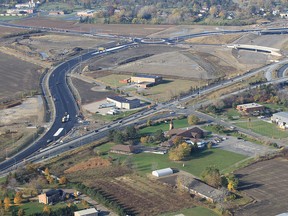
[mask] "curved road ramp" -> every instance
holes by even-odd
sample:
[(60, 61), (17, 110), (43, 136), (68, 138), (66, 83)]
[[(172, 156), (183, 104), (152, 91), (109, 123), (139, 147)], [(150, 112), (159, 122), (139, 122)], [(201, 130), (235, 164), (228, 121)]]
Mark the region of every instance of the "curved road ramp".
[(280, 52), (280, 49), (279, 49), (268, 47), (253, 45), (238, 44), (234, 44), (232, 45), (227, 45), (228, 48), (241, 49), (250, 51), (259, 52), (270, 54), (276, 56), (282, 56)]

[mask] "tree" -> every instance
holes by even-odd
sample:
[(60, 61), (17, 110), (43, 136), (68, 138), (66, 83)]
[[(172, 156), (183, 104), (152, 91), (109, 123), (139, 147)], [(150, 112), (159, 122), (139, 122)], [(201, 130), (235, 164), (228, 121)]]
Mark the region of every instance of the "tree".
[(140, 142), (143, 144), (148, 143), (149, 136), (145, 136), (140, 138)]
[(119, 131), (115, 131), (113, 134), (113, 142), (118, 143), (116, 144), (120, 144), (123, 143), (124, 139), (124, 138), (121, 132)]
[(206, 169), (201, 173), (201, 177), (203, 181), (212, 186), (218, 188), (220, 185), (221, 187), (221, 177), (219, 169), (218, 169), (214, 166), (208, 166), (210, 167), (206, 167)]
[(82, 200), (81, 202), (84, 207), (87, 208), (89, 207), (89, 205), (87, 201), (86, 200)]
[(7, 195), (4, 199), (4, 207), (6, 211), (9, 211), (10, 207), (10, 202), (11, 204), (10, 199)]
[(44, 205), (43, 210), (44, 213), (49, 214), (51, 213), (51, 209), (48, 207), (50, 206)]
[(53, 184), (54, 182), (54, 178), (53, 177), (49, 175), (48, 177), (47, 175), (47, 181), (50, 183), (48, 184)]
[(189, 191), (189, 186), (192, 181), (192, 179), (188, 176), (183, 175), (179, 175), (178, 177), (177, 175), (176, 182), (177, 187), (181, 192), (188, 191)]
[(22, 193), (21, 192), (17, 192), (15, 198), (14, 199), (14, 203), (18, 205), (21, 204), (22, 200)]
[(44, 173), (46, 176), (50, 175), (50, 172), (48, 167), (46, 167)]
[(152, 120), (150, 119), (148, 119), (146, 123), (147, 128), (148, 127), (152, 125)]
[(234, 176), (236, 175), (229, 175), (227, 178), (228, 183), (227, 187), (229, 191), (235, 191), (237, 188), (239, 183), (239, 179)]
[(184, 158), (189, 156), (191, 152), (191, 146), (184, 142), (184, 143), (181, 144), (174, 148), (169, 151), (169, 159), (175, 161), (180, 161), (184, 159)]
[(183, 138), (180, 136), (175, 136), (172, 141), (175, 146), (176, 144), (176, 146), (183, 142)]
[(2, 208), (2, 204), (3, 206), (2, 201), (2, 200), (0, 198), (0, 208)]
[(187, 121), (188, 119), (188, 124), (190, 125), (194, 125), (199, 123), (200, 121), (200, 119), (195, 115), (189, 115)]
[(59, 179), (59, 183), (62, 184), (66, 184), (68, 180), (67, 179), (65, 176), (63, 176)]
[(18, 211), (17, 215), (20, 216), (24, 216), (25, 214), (25, 213), (24, 209), (20, 208)]
[(163, 142), (165, 139), (164, 134), (162, 129), (157, 130), (153, 135), (156, 142), (157, 141)]

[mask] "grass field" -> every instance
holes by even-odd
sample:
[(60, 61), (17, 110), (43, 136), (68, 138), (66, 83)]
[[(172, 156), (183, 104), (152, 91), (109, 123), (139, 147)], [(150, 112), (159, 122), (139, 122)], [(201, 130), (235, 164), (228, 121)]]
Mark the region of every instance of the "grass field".
[[(246, 156), (215, 148), (209, 149), (199, 152), (192, 154), (191, 158), (184, 162), (175, 162), (168, 159), (168, 154), (164, 155), (145, 153), (132, 155), (131, 157), (138, 171), (143, 174), (150, 173), (154, 169), (160, 169), (169, 167), (176, 168), (186, 171), (193, 174), (193, 175), (200, 176), (201, 172), (207, 167), (211, 165), (215, 165), (220, 171), (226, 169), (236, 163), (246, 158)], [(185, 163), (185, 167), (183, 167), (183, 163)]]
[(203, 207), (197, 206), (196, 207), (187, 209), (184, 209), (180, 211), (177, 212), (162, 214), (158, 216), (174, 216), (180, 214), (182, 214), (186, 216), (186, 215), (193, 216), (216, 216), (220, 215), (216, 213), (211, 210), (208, 209)]
[(115, 87), (113, 88), (117, 87), (121, 87), (126, 85), (127, 84), (119, 83), (119, 81), (130, 77), (129, 75), (122, 75), (116, 74), (112, 74), (110, 75), (98, 78), (97, 77), (97, 81), (99, 81), (103, 83), (108, 86)]
[(287, 138), (288, 136), (288, 132), (280, 129), (274, 124), (270, 123), (257, 119), (253, 120), (253, 118), (250, 123), (244, 122), (236, 122), (235, 125), (246, 129), (250, 129), (254, 132), (268, 137), (275, 138)]
[[(139, 130), (139, 133), (142, 135), (148, 135), (154, 133), (158, 130), (168, 131), (169, 129), (169, 123), (171, 122), (166, 122), (168, 123), (162, 123), (147, 127), (144, 128)], [(175, 128), (183, 128), (189, 126), (186, 117), (185, 119), (175, 120), (173, 120), (174, 129)]]
[[(20, 208), (24, 210), (25, 211), (25, 215), (30, 215), (36, 213), (42, 213), (43, 211), (44, 204), (37, 202), (29, 202), (27, 203), (22, 204), (19, 206), (12, 206), (11, 209), (15, 208), (19, 209)], [(49, 206), (51, 210), (51, 211), (56, 210), (60, 208), (65, 208), (67, 206), (66, 203), (57, 203), (57, 204)], [(77, 204), (78, 209), (84, 209), (84, 206), (81, 204)]]

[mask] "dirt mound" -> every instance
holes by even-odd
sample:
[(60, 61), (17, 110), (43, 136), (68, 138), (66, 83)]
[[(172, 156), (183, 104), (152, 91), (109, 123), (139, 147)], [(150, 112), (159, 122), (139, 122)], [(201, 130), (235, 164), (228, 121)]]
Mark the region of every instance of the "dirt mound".
[(64, 171), (65, 174), (69, 173), (78, 172), (76, 171), (91, 169), (99, 167), (106, 167), (111, 165), (110, 161), (106, 159), (99, 157), (94, 157), (96, 158), (92, 158), (87, 161), (79, 163)]

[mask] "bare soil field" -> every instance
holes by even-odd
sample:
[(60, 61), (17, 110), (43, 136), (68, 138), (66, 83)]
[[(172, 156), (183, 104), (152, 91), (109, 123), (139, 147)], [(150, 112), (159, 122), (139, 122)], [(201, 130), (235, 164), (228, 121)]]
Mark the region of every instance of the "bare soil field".
[(239, 190), (252, 197), (256, 200), (256, 202), (247, 206), (242, 209), (238, 210), (235, 215), (238, 216), (247, 216), (270, 215), (276, 215), (287, 211), (288, 190), (287, 186), (288, 182), (288, 174), (287, 170), (288, 160), (281, 158), (277, 158), (271, 160), (259, 162), (237, 171), (235, 173), (240, 180)]
[(1, 64), (0, 72), (1, 76), (0, 83), (0, 100), (2, 103), (6, 100), (10, 100), (11, 97), (15, 97), (16, 95), (20, 95), (28, 92), (32, 90), (39, 90), (39, 81), (41, 72), (40, 67), (33, 64), (29, 62), (23, 61), (14, 57), (0, 52), (0, 66)]
[(49, 18), (38, 17), (22, 20), (18, 20), (13, 22), (15, 23), (28, 26), (47, 27), (51, 28), (64, 29), (78, 31), (84, 31), (94, 33), (102, 34), (123, 35), (134, 37), (137, 36), (146, 36), (157, 32), (162, 31), (172, 26), (170, 25), (153, 25), (129, 24), (125, 25), (117, 24), (81, 24), (76, 21), (66, 21), (57, 19)]
[(9, 27), (0, 26), (0, 37), (1, 37), (15, 33), (17, 33), (24, 32), (25, 30), (17, 28), (13, 28)]
[[(61, 61), (70, 55), (77, 54), (76, 48), (79, 50), (84, 49), (88, 49), (95, 48), (101, 44), (111, 42), (108, 40), (96, 38), (76, 36), (55, 34), (34, 34), (29, 37), (24, 39), (21, 37), (19, 37), (15, 40), (10, 39), (5, 42), (4, 46), (7, 52), (10, 51), (10, 53), (17, 53), (16, 57), (21, 58), (26, 58), (25, 60), (33, 61), (36, 64), (41, 65), (44, 67), (48, 67), (54, 62), (61, 60)], [(45, 56), (43, 59), (43, 54)]]
[(256, 26), (241, 26), (243, 27), (235, 26), (215, 26), (195, 25), (174, 25), (167, 29), (153, 34), (150, 34), (149, 37), (158, 37), (167, 38), (174, 37), (191, 34), (203, 32), (219, 31), (220, 32), (224, 30), (232, 30), (247, 29), (255, 27)]
[(221, 35), (217, 35), (201, 37), (192, 38), (185, 41), (185, 42), (189, 43), (202, 44), (225, 44), (232, 43), (236, 40), (240, 38), (243, 35), (241, 34), (225, 34)]
[(32, 134), (36, 132), (36, 125), (40, 125), (42, 122), (44, 112), (42, 104), (42, 100), (40, 96), (38, 97), (28, 98), (19, 105), (14, 107), (1, 110), (0, 115), (0, 148), (4, 151), (0, 151), (0, 158), (4, 158), (7, 150), (8, 154), (23, 144), (24, 140)]
[(254, 45), (263, 46), (281, 49), (287, 49), (288, 38), (287, 35), (260, 35), (250, 34), (246, 34), (246, 35), (240, 38), (239, 40), (235, 41), (235, 43), (244, 44), (250, 44)]
[(105, 99), (107, 96), (111, 96), (116, 95), (114, 92), (108, 91), (98, 91), (93, 89), (98, 86), (96, 85), (98, 84), (89, 83), (79, 79), (73, 78), (72, 79), (73, 84), (79, 93), (81, 98), (81, 102), (82, 104), (86, 104), (97, 101)]

